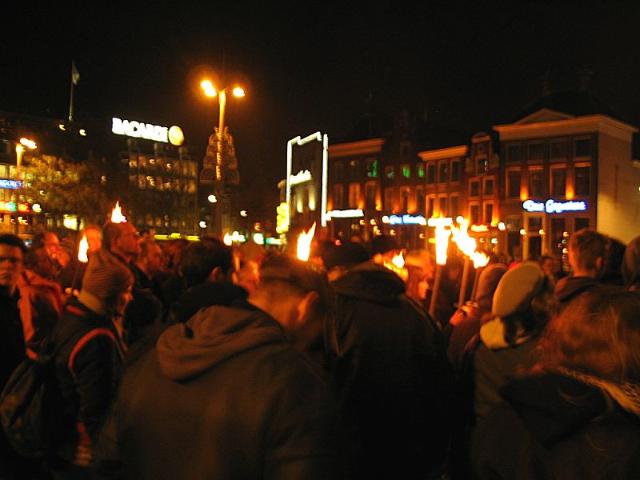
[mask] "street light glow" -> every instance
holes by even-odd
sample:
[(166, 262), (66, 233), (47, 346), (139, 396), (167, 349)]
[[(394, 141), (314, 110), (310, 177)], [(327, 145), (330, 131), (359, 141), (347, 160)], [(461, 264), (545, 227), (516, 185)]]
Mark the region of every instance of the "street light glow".
[(216, 97), (218, 92), (217, 91), (210, 80), (204, 80), (201, 81), (200, 85), (203, 90), (205, 95), (208, 97), (212, 98)]
[(212, 194), (209, 194), (207, 198), (210, 203), (215, 203), (217, 202), (217, 198), (216, 195)]
[(245, 97), (245, 91), (242, 87), (238, 86), (237, 86), (233, 88), (232, 92), (234, 96), (238, 98), (242, 98)]
[(247, 217), (247, 215), (248, 215), (246, 210), (242, 210), (241, 209), (240, 214), (243, 217)]
[(33, 150), (37, 148), (37, 146), (36, 142), (30, 139), (23, 137), (22, 136), (19, 141), (21, 145), (28, 148), (29, 149)]

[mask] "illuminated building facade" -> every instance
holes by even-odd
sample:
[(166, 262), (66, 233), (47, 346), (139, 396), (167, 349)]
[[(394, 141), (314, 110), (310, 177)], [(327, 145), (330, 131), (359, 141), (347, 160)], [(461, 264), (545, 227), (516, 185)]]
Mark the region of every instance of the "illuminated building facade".
[(561, 255), (566, 247), (567, 237), (581, 228), (590, 227), (625, 242), (637, 235), (637, 226), (640, 222), (640, 199), (638, 193), (640, 170), (632, 165), (632, 136), (638, 129), (604, 114), (571, 115), (545, 107), (513, 123), (495, 126), (500, 138), (502, 157), (500, 215), (507, 228), (504, 250), (515, 258), (535, 258), (543, 254)]

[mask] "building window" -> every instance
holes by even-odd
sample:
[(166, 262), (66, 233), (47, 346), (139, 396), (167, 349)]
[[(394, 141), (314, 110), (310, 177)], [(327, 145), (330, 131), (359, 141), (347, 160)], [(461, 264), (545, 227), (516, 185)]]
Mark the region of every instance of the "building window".
[(385, 211), (391, 212), (395, 210), (394, 199), (394, 187), (384, 188), (384, 207)]
[(563, 168), (551, 168), (551, 197), (564, 197), (566, 193), (566, 168), (562, 167)]
[(408, 188), (402, 188), (400, 192), (401, 200), (401, 211), (404, 212), (408, 212), (409, 210), (409, 201), (411, 193), (410, 189)]
[(386, 166), (385, 169), (385, 177), (388, 179), (393, 179), (395, 175), (394, 167), (392, 166)]
[(478, 197), (480, 193), (480, 184), (479, 180), (469, 181), (469, 196), (472, 197)]
[(521, 161), (522, 157), (522, 148), (520, 144), (512, 144), (507, 146), (507, 157), (506, 159), (507, 163), (517, 163)]
[(349, 169), (350, 179), (353, 180), (359, 179), (360, 175), (359, 166), (359, 162), (356, 160), (351, 160), (349, 163)]
[(588, 196), (590, 193), (590, 166), (575, 166), (575, 195)]
[(435, 179), (436, 173), (435, 163), (432, 162), (427, 164), (427, 177), (426, 182), (427, 184), (431, 184), (435, 183)]
[(365, 186), (365, 208), (371, 210), (375, 209), (376, 205), (377, 185), (373, 182), (368, 182)]
[(451, 182), (456, 182), (460, 181), (461, 162), (458, 160), (454, 160), (451, 164)]
[(450, 197), (449, 206), (449, 212), (450, 216), (454, 218), (458, 216), (460, 214), (459, 209), (459, 196), (457, 195), (453, 195)]
[(520, 198), (521, 182), (521, 172), (518, 170), (512, 170), (507, 172), (507, 198)]
[(541, 169), (529, 169), (529, 197), (539, 198), (544, 196), (544, 171)]
[(333, 185), (333, 209), (340, 209), (344, 208), (344, 186), (340, 184)]
[(486, 178), (484, 181), (483, 195), (488, 196), (492, 196), (494, 193), (494, 182), (493, 178)]
[(439, 183), (445, 183), (449, 181), (449, 162), (447, 161), (442, 161), (439, 165)]
[(336, 161), (334, 164), (334, 180), (338, 181), (342, 181), (344, 180), (343, 175), (344, 174), (343, 169), (343, 163), (340, 161)]
[(487, 173), (489, 168), (489, 163), (487, 158), (485, 157), (477, 159), (477, 164), (476, 173), (477, 175), (481, 175)]
[(477, 204), (471, 204), (469, 208), (470, 214), (470, 224), (474, 225), (478, 225), (481, 223), (480, 216), (480, 206)]
[(528, 160), (535, 162), (541, 162), (545, 160), (546, 156), (546, 143), (532, 143), (528, 145)]
[(435, 209), (435, 197), (431, 196), (430, 195), (427, 199), (427, 217), (430, 218), (434, 217)]
[(349, 186), (349, 202), (348, 206), (353, 209), (358, 208), (360, 199), (360, 183), (351, 183)]
[(417, 177), (423, 179), (421, 178), (425, 178), (425, 165), (423, 164), (418, 164), (416, 168), (417, 173)]
[(424, 190), (421, 186), (416, 189), (416, 210), (418, 214), (423, 215), (425, 214), (425, 197)]
[(530, 216), (529, 218), (528, 216), (528, 221), (527, 228), (528, 226), (528, 231), (533, 233), (537, 233), (541, 230), (543, 225), (542, 218), (541, 216)]
[(445, 218), (448, 214), (448, 198), (446, 197), (440, 197), (439, 200), (439, 215)]
[(568, 147), (568, 143), (565, 139), (561, 141), (557, 141), (551, 142), (550, 147), (550, 159), (558, 161), (558, 160), (562, 161), (566, 161), (568, 157), (569, 148)]
[(378, 171), (379, 167), (378, 160), (376, 159), (369, 159), (371, 160), (367, 160), (367, 177), (370, 178), (378, 178)]
[(579, 217), (578, 217), (574, 219), (574, 232), (576, 232), (580, 230), (585, 228), (589, 228), (589, 218)]
[(492, 224), (493, 218), (493, 203), (485, 203), (484, 206), (484, 223), (488, 225)]
[(411, 177), (411, 169), (410, 165), (406, 164), (404, 165), (401, 166), (402, 176), (407, 179)]
[(587, 138), (588, 139), (576, 139), (574, 145), (574, 149), (575, 157), (591, 157), (591, 140)]

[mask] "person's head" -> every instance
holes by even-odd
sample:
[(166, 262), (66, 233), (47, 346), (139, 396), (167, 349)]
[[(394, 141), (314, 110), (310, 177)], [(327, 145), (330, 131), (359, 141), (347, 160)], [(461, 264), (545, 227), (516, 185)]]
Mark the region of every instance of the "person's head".
[(26, 253), (26, 248), (24, 243), (20, 238), (15, 235), (9, 234), (4, 234), (0, 236), (0, 289), (11, 295), (15, 292), (18, 280), (24, 269), (24, 257)]
[(417, 301), (423, 301), (426, 297), (429, 285), (434, 277), (435, 271), (435, 259), (424, 249), (414, 250), (408, 252), (405, 259), (405, 267), (408, 273), (407, 282), (407, 287), (406, 291), (407, 295)]
[(108, 222), (103, 229), (103, 243), (105, 248), (123, 258), (128, 262), (132, 261), (140, 252), (139, 235), (133, 224), (127, 222), (119, 223)]
[(348, 242), (342, 243), (339, 246), (332, 242), (329, 246), (328, 244), (322, 253), (322, 261), (330, 281), (336, 280), (350, 269), (359, 264), (368, 261), (370, 257), (367, 251), (361, 244)]
[(204, 241), (192, 243), (184, 250), (179, 267), (179, 271), (188, 287), (204, 283), (208, 281), (225, 281), (230, 280), (230, 276), (232, 272), (233, 258), (231, 248), (220, 241), (216, 239), (208, 239)]
[(494, 292), (491, 310), (491, 317), (501, 319), (505, 327), (505, 341), (513, 345), (520, 334), (535, 334), (541, 331), (555, 312), (555, 305), (551, 283), (540, 267), (537, 262), (527, 261), (516, 266), (507, 271), (502, 275)]
[(163, 271), (164, 267), (164, 254), (161, 248), (155, 240), (145, 239), (140, 242), (140, 253), (137, 258), (136, 263), (140, 269), (150, 276), (152, 276)]
[(113, 316), (121, 316), (126, 306), (132, 297), (131, 292), (134, 281), (134, 277), (131, 271), (122, 261), (105, 249), (101, 249), (93, 254), (90, 258), (83, 279), (80, 299), (85, 305), (98, 313)]
[(575, 276), (583, 276), (597, 278), (603, 268), (607, 242), (607, 238), (594, 230), (588, 229), (583, 229), (574, 233), (569, 239), (568, 250), (569, 263)]
[(87, 240), (88, 244), (88, 253), (91, 254), (99, 250), (102, 246), (102, 230), (96, 225), (87, 225), (83, 230), (80, 237), (85, 236)]
[(507, 271), (506, 265), (499, 263), (492, 263), (483, 269), (479, 274), (477, 289), (473, 300), (477, 305), (480, 313), (485, 313), (491, 311), (494, 294), (501, 279)]
[(640, 296), (632, 292), (626, 292), (614, 287), (603, 286), (584, 293), (571, 302), (562, 312), (549, 323), (542, 340), (542, 365), (551, 370), (559, 367), (594, 376), (604, 380), (616, 383), (623, 383), (627, 382), (640, 383)]
[(55, 232), (47, 231), (43, 233), (43, 246), (46, 253), (50, 258), (55, 259), (57, 258), (59, 254), (62, 247), (58, 236)]
[(375, 262), (381, 264), (385, 261), (388, 261), (399, 253), (401, 249), (394, 236), (387, 235), (374, 236), (371, 241), (370, 246), (371, 256)]
[(312, 264), (295, 259), (286, 255), (276, 254), (265, 258), (259, 269), (259, 282), (257, 288), (249, 297), (250, 302), (266, 312), (276, 320), (289, 332), (295, 331), (307, 323), (319, 320), (333, 311), (333, 298), (326, 274)]
[(540, 265), (544, 273), (550, 278), (554, 278), (555, 274), (554, 269), (554, 260), (552, 256), (548, 255), (542, 255), (539, 260)]

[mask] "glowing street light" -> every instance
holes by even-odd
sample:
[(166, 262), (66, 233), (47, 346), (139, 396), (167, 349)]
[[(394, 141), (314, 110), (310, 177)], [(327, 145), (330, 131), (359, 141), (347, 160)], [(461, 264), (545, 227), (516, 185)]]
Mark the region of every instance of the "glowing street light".
[[(230, 85), (221, 89), (216, 87), (212, 81), (208, 79), (204, 79), (199, 83), (205, 96), (209, 98), (218, 98), (219, 108), (219, 120), (217, 134), (217, 147), (215, 155), (215, 195), (207, 197), (210, 203), (216, 203), (219, 199), (222, 203), (222, 208), (216, 209), (215, 217), (214, 228), (220, 232), (223, 230), (223, 224), (222, 211), (229, 211), (224, 207), (228, 204), (224, 189), (225, 186), (222, 172), (223, 166), (223, 150), (225, 134), (225, 118), (227, 95), (227, 90), (233, 96), (237, 98), (242, 98), (246, 96), (245, 90), (240, 86), (236, 84)], [(205, 164), (205, 168), (212, 168), (206, 166)]]

